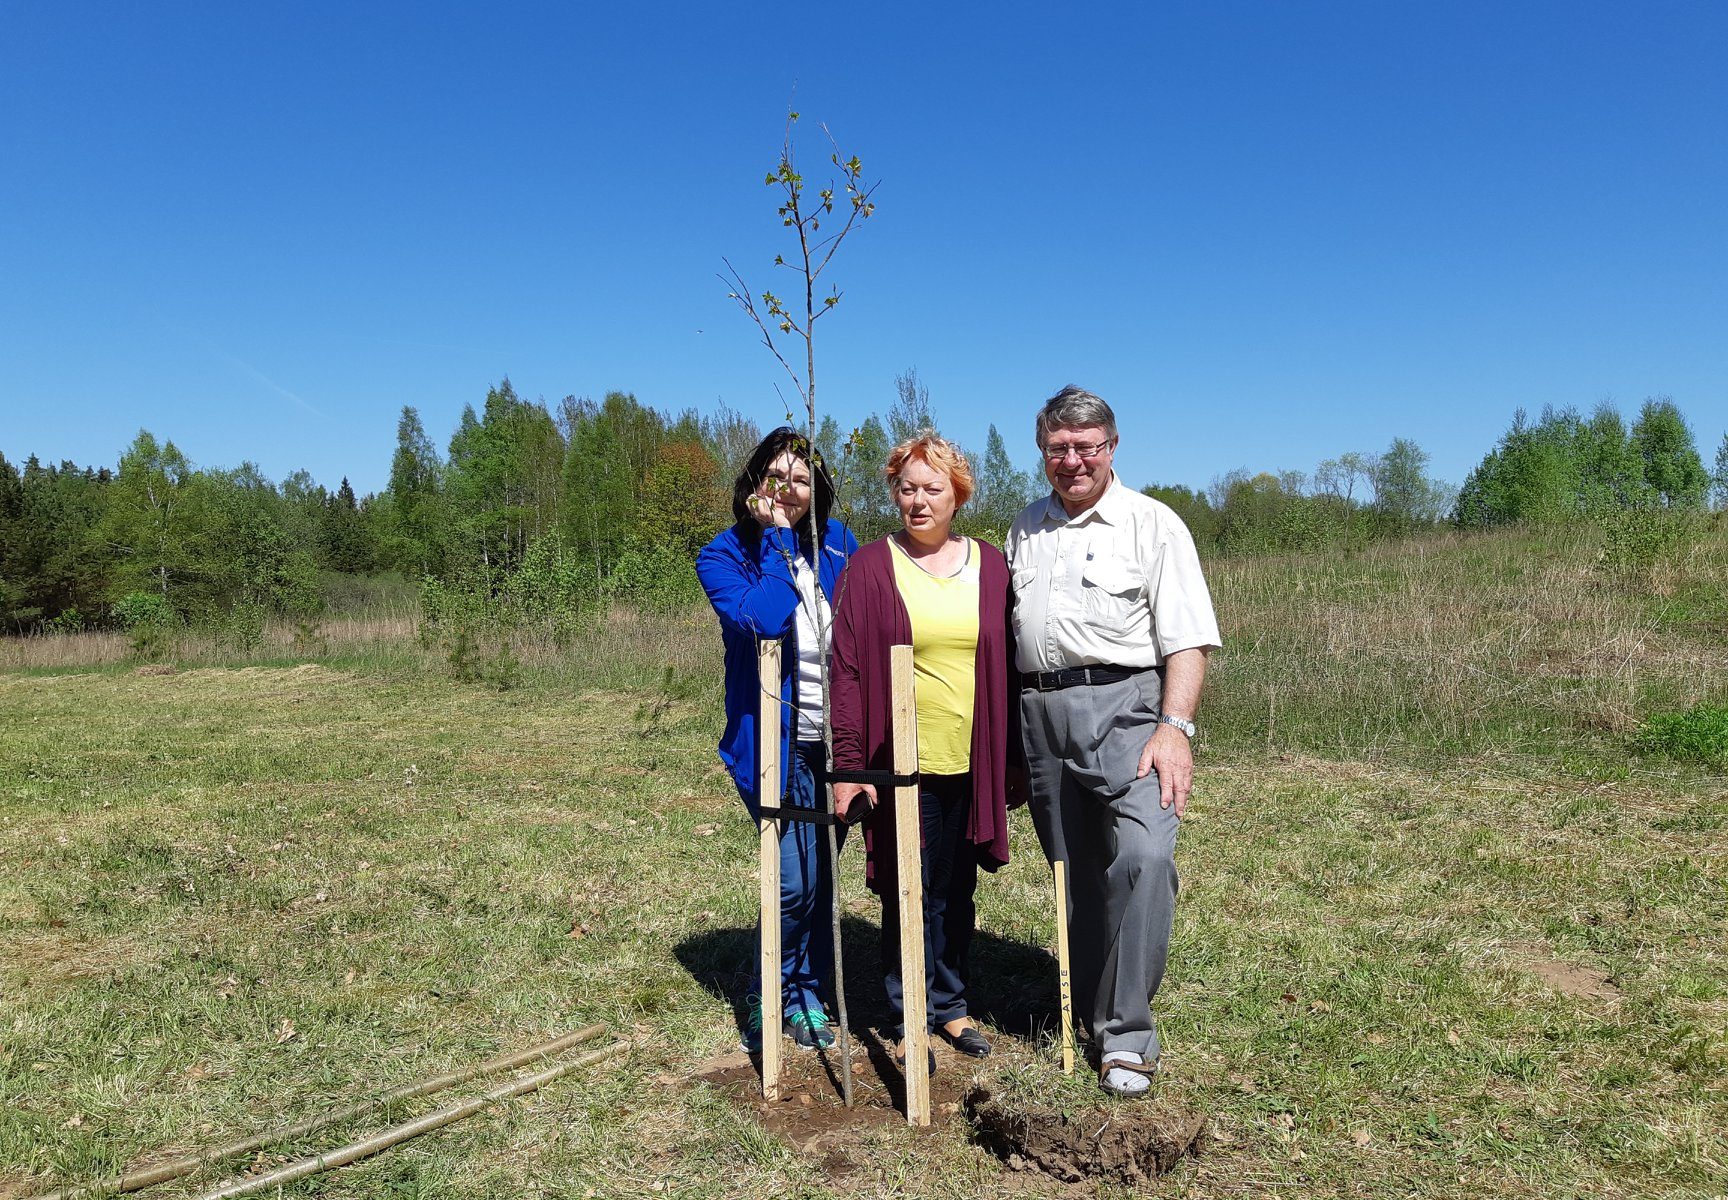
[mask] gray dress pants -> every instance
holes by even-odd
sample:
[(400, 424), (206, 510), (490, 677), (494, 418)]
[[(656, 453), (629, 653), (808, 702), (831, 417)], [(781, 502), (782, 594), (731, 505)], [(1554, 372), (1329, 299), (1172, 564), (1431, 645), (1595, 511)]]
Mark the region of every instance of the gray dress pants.
[(1156, 728), (1161, 702), (1161, 674), (1149, 670), (1119, 682), (1046, 691), (1023, 690), (1020, 703), (1034, 823), (1047, 860), (1067, 862), (1074, 1009), (1102, 1054), (1130, 1050), (1153, 1062), (1161, 1052), (1149, 1000), (1162, 982), (1179, 880), (1173, 858), (1179, 821), (1173, 808), (1160, 808), (1157, 773), (1136, 780), (1139, 757)]

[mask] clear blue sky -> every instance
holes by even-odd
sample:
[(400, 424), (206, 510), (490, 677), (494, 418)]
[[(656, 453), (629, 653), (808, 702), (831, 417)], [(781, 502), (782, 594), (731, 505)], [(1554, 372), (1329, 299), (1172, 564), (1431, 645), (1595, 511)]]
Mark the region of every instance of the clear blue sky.
[(528, 398), (625, 390), (664, 410), (725, 403), (771, 426), (782, 416), (773, 365), (715, 277), (726, 254), (760, 291), (784, 242), (762, 175), (773, 165), (788, 100), (865, 160), (880, 209), (835, 263), (844, 303), (823, 326), (819, 387), (843, 428), (890, 404), (895, 373), (917, 366), (944, 430), (978, 449), (993, 421), (1026, 463), (1035, 405), (1068, 381), (1092, 388), (1118, 409), (1126, 480), (1201, 483), (1233, 467), (1310, 469), (1321, 458), (1414, 437), (1456, 483), (1503, 431), (1513, 409), (1673, 396), (1711, 456), (1728, 418), (1728, 3), (1686, 3), (1217, 3), (1118, 5), (759, 5), (127, 4), (0, 0), (0, 452), (109, 465), (141, 426), (175, 440), (195, 462), (383, 487), (400, 406), (413, 404), (442, 445), (462, 409), (505, 376)]

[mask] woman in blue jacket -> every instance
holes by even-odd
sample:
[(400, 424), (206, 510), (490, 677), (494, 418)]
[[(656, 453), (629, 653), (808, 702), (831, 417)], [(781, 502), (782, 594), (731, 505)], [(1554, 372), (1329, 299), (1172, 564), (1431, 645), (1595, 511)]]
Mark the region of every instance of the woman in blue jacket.
[[(697, 554), (697, 575), (719, 618), (724, 646), (726, 726), (718, 750), (754, 821), (759, 809), (757, 755), (758, 641), (783, 639), (781, 693), (781, 782), (784, 805), (823, 809), (826, 779), (821, 676), (837, 580), (857, 542), (842, 525), (829, 519), (834, 489), (825, 469), (811, 458), (805, 436), (783, 426), (764, 437), (734, 484), (734, 523)], [(806, 1049), (830, 1046), (835, 1039), (820, 994), (831, 992), (833, 957), (827, 918), (833, 901), (825, 829), (817, 824), (787, 821), (781, 836), (782, 982), (787, 1034)], [(761, 1047), (761, 1017), (759, 1000), (746, 1017), (745, 1047), (753, 1052)], [(820, 563), (816, 563), (810, 531), (822, 527)]]

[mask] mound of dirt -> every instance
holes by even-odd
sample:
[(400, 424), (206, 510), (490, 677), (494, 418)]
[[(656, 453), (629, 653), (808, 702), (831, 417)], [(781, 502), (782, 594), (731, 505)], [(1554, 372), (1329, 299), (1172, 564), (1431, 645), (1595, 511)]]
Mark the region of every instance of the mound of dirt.
[(1012, 1167), (1036, 1169), (1061, 1181), (1107, 1180), (1128, 1186), (1143, 1184), (1173, 1169), (1183, 1158), (1201, 1153), (1205, 1114), (1170, 1113), (1140, 1101), (1104, 1106), (1073, 1115), (1012, 1105), (993, 1096), (987, 1088), (977, 1087), (966, 1096), (962, 1108), (974, 1128), (973, 1139)]

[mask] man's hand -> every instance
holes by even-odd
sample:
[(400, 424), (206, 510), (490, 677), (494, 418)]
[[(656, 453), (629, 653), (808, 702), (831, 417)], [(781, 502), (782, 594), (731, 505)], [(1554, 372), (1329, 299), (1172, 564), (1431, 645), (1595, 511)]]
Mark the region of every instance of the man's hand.
[(1006, 770), (1005, 781), (1006, 807), (1011, 810), (1019, 808), (1029, 802), (1030, 790), (1026, 772), (1023, 767), (1009, 765)]
[(1160, 806), (1167, 809), (1174, 805), (1178, 818), (1184, 815), (1192, 785), (1193, 769), (1192, 749), (1187, 736), (1173, 726), (1160, 723), (1144, 748), (1139, 760), (1137, 778), (1144, 778), (1152, 769), (1157, 771), (1160, 787)]
[(877, 797), (874, 785), (854, 783), (836, 783), (834, 787), (835, 806), (836, 814), (841, 820), (846, 820), (852, 807), (856, 804), (860, 804), (859, 797), (863, 797), (859, 812), (860, 816), (866, 815), (876, 807)]

